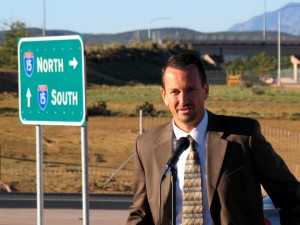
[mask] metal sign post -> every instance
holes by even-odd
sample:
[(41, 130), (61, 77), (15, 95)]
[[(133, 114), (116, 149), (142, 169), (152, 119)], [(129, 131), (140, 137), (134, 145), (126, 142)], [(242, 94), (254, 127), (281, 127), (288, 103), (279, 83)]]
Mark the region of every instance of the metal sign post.
[(42, 127), (41, 125), (37, 125), (36, 128), (36, 167), (37, 187), (37, 224), (39, 225), (43, 225), (43, 215), (44, 203), (43, 184), (43, 158), (42, 139)]
[(89, 191), (88, 172), (88, 153), (87, 134), (87, 126), (83, 126), (85, 127), (81, 127), (81, 149), (82, 157), (81, 155), (82, 161), (82, 191), (83, 211), (83, 223), (84, 225), (88, 225), (89, 223), (89, 194), (88, 189)]

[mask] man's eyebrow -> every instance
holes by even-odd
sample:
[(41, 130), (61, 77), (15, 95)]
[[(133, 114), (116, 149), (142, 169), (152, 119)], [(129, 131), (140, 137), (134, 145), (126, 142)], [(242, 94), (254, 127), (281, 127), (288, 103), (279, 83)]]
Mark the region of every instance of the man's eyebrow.
[(171, 88), (168, 89), (170, 90), (179, 90), (179, 89), (175, 87), (171, 87)]

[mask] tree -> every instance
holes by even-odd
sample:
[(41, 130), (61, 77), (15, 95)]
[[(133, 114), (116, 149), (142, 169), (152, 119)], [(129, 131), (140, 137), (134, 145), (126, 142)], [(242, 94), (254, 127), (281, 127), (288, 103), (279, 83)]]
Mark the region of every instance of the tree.
[(238, 57), (233, 60), (234, 61), (228, 62), (224, 62), (223, 67), (227, 74), (240, 74), (242, 71), (244, 67), (244, 63), (240, 57)]
[(1, 55), (0, 62), (0, 66), (4, 67), (13, 68), (17, 68), (18, 64), (18, 38), (30, 36), (26, 28), (25, 23), (19, 21), (8, 24), (6, 23), (3, 25), (10, 28), (5, 32), (5, 41), (0, 53)]
[(267, 56), (265, 52), (264, 52), (252, 57), (251, 61), (253, 62), (253, 65), (257, 74), (262, 77), (263, 76), (276, 70), (276, 62), (275, 58), (271, 56)]
[[(245, 72), (246, 71), (251, 72), (251, 73), (261, 77), (276, 72), (277, 66), (277, 57), (269, 55), (268, 55), (264, 52), (247, 59), (243, 60), (242, 59), (238, 57), (231, 61), (225, 62), (223, 63), (223, 67), (226, 72), (231, 73), (239, 73), (241, 70)], [(281, 57), (281, 67), (282, 69), (289, 68), (292, 66), (291, 65), (289, 57)]]

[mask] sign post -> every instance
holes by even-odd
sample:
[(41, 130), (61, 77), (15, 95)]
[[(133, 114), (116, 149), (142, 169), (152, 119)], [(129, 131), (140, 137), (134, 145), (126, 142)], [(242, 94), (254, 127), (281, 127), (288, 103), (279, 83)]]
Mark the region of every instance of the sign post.
[(27, 38), (20, 38), (18, 44), (18, 55), (19, 59), (18, 63), (19, 85), (19, 118), (21, 124), (27, 124), (36, 125), (37, 185), (37, 217), (38, 225), (43, 225), (43, 174), (42, 141), (42, 130), (41, 125), (58, 125), (81, 126), (82, 175), (83, 220), (84, 225), (89, 225), (88, 182), (88, 152), (87, 135), (86, 112), (86, 101), (85, 64), (84, 47), (82, 37), (78, 35), (72, 35), (68, 36), (45, 37)]

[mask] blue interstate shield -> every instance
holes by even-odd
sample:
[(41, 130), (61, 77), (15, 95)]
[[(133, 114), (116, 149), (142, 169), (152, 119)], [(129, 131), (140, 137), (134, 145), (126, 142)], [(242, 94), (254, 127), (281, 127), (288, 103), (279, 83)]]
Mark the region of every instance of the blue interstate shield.
[(48, 89), (47, 85), (38, 85), (38, 102), (41, 109), (44, 110), (46, 108), (48, 100)]
[(32, 73), (33, 75), (34, 67), (34, 56), (33, 52), (25, 52), (24, 55), (24, 65), (25, 71), (28, 77), (31, 77)]

